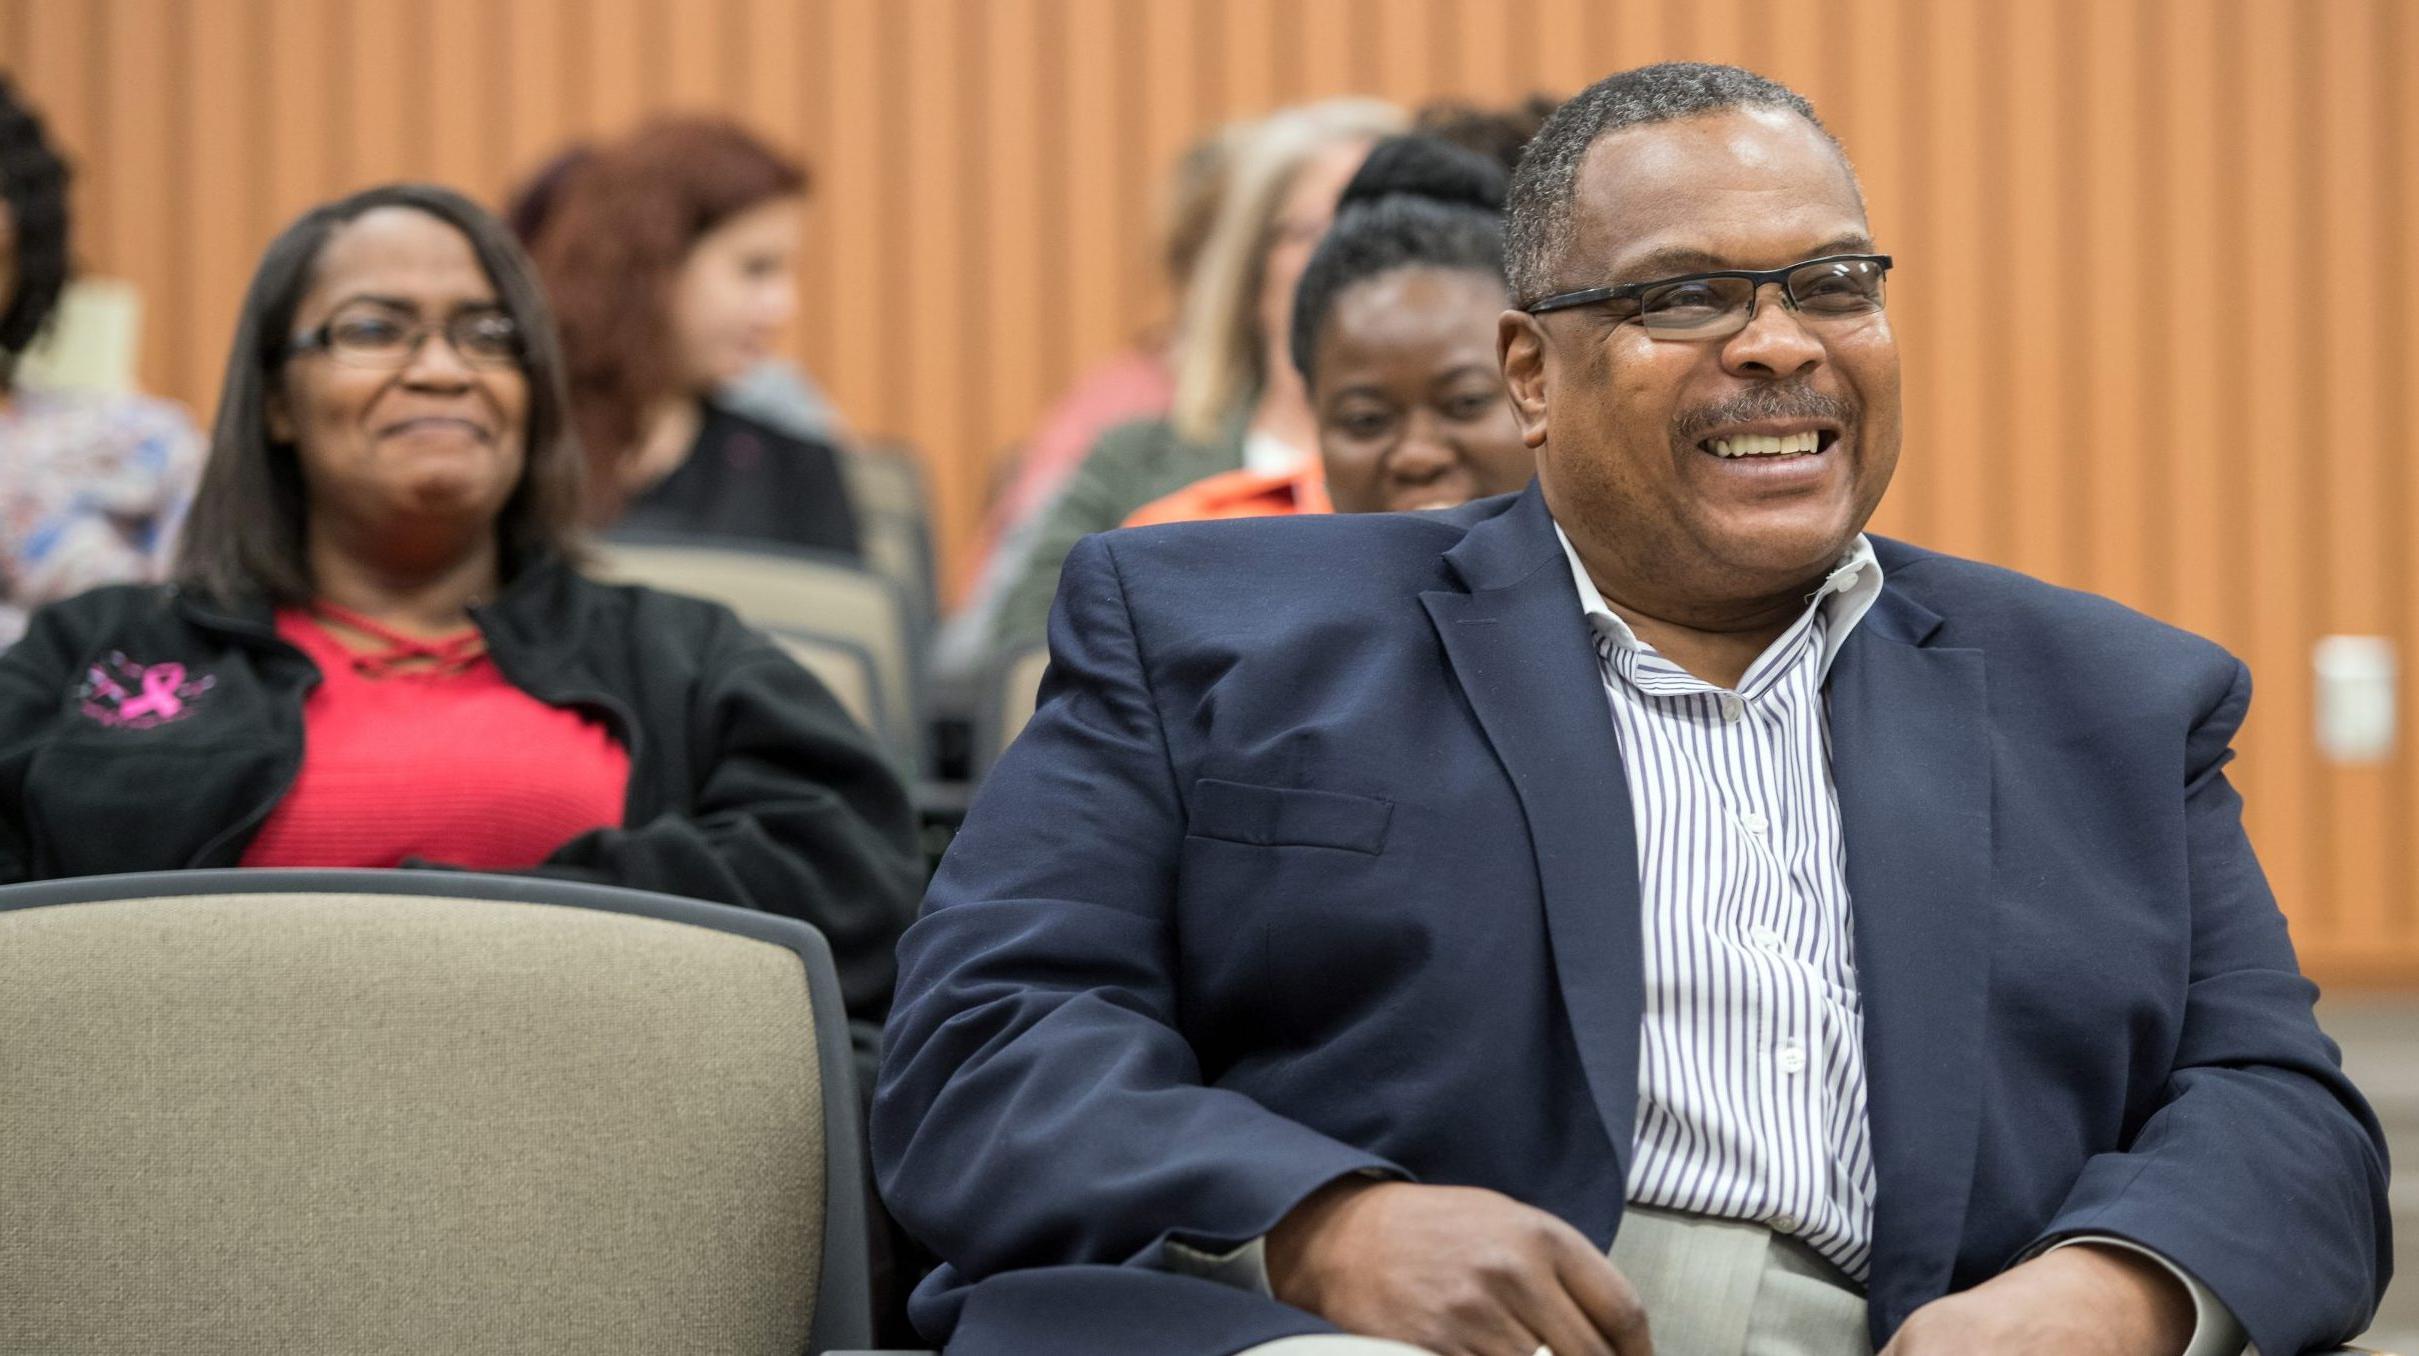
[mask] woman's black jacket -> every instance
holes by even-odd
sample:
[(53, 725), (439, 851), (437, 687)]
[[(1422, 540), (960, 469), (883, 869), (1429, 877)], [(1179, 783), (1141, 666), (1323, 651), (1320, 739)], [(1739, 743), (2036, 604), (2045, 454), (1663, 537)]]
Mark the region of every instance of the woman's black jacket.
[[(720, 605), (642, 588), (598, 583), (557, 562), (528, 567), (496, 602), (472, 611), (501, 675), (542, 701), (599, 717), (629, 750), (631, 769), (622, 827), (585, 833), (563, 844), (532, 873), (671, 893), (804, 918), (831, 941), (850, 1014), (877, 1019), (889, 1000), (895, 942), (913, 916), (922, 876), (909, 800), (884, 756), (813, 676)], [(303, 700), (321, 675), (305, 654), (278, 638), (266, 604), (225, 604), (170, 585), (108, 587), (42, 609), (0, 663), (0, 881), (234, 865), (295, 778), (303, 754)]]

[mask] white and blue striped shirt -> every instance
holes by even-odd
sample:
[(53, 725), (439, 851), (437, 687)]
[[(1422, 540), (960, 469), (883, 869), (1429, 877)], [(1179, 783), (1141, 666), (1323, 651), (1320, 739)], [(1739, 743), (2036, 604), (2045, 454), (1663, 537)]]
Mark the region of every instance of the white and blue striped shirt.
[(1688, 1213), (1753, 1221), (1799, 1238), (1860, 1282), (1867, 1272), (1875, 1182), (1841, 818), (1833, 784), (1822, 684), (1839, 646), (1877, 598), (1883, 580), (1869, 542), (1861, 535), (1794, 624), (1754, 661), (1733, 690), (1694, 677), (1646, 644), (1608, 607), (1564, 537), (1578, 598), (1591, 624), (1631, 798), (1638, 848), (1645, 988), (1635, 1149), (1627, 1188), (1630, 1201)]

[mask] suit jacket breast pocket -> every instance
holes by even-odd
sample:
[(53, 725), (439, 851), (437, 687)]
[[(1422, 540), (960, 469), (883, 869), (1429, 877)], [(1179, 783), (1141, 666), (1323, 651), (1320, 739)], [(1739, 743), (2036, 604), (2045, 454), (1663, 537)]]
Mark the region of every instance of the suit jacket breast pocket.
[(1256, 785), (1203, 777), (1194, 783), (1189, 835), (1256, 846), (1308, 846), (1376, 855), (1382, 851), (1394, 806), (1388, 800), (1343, 793)]

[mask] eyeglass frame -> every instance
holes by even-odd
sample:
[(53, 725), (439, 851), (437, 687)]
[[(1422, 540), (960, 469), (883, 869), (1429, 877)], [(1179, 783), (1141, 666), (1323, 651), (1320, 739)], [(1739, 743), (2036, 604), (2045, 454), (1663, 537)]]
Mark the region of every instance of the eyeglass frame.
[[(527, 366), (526, 333), (507, 309), (498, 308), (459, 310), (441, 321), (417, 320), (406, 327), (407, 344), (400, 360), (393, 365), (346, 363), (361, 370), (401, 371), (411, 367), (432, 335), (440, 335), (464, 365), (482, 370), (499, 371)], [(503, 318), (512, 328), (516, 351), (504, 362), (483, 361), (464, 348), (455, 333), (456, 325), (492, 317)], [(331, 333), (338, 322), (354, 317), (339, 314), (313, 328), (290, 337), (279, 355), (288, 359), (316, 352), (326, 354), (334, 361), (345, 363), (337, 354)]]
[[(1892, 255), (1849, 253), (1814, 257), (1772, 270), (1713, 270), (1639, 282), (1612, 285), (1554, 294), (1518, 309), (1532, 316), (1610, 301), (1635, 300), (1654, 288), (1726, 278), (1751, 280), (1747, 313), (1750, 324), (1763, 287), (1769, 283), (1781, 286), (1783, 302), (1791, 310), (1804, 314), (1786, 280), (1800, 270), (1825, 263), (1862, 262), (1877, 264), (1885, 277), (1894, 264)], [(1732, 331), (1720, 336), (1672, 336), (1679, 341), (1702, 338), (1727, 337)], [(1643, 310), (1623, 320), (1642, 317)]]

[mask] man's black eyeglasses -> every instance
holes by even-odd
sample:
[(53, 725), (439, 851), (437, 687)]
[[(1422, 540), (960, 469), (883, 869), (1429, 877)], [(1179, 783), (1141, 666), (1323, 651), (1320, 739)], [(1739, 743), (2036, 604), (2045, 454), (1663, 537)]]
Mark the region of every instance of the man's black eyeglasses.
[(1845, 322), (1868, 317), (1884, 308), (1884, 277), (1894, 261), (1887, 255), (1846, 254), (1826, 256), (1771, 270), (1721, 270), (1550, 295), (1523, 308), (1531, 315), (1605, 302), (1629, 305), (1650, 336), (1658, 339), (1699, 340), (1725, 337), (1745, 328), (1751, 320), (1758, 295), (1766, 284), (1780, 284), (1785, 304), (1809, 322)]

